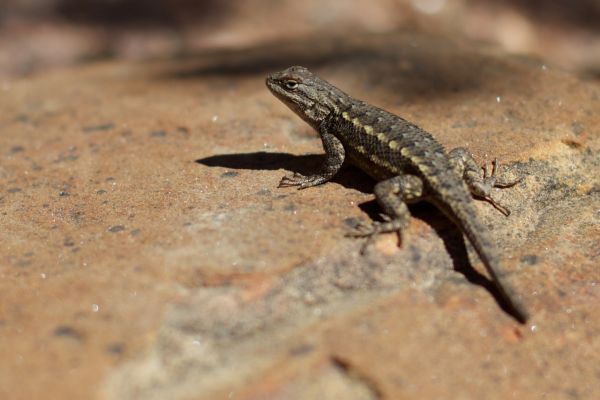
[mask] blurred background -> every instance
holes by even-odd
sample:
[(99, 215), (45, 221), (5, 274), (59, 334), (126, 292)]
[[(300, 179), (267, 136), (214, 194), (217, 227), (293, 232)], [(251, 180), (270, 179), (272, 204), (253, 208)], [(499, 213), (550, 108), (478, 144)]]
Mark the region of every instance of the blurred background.
[(216, 48), (239, 48), (305, 36), (332, 35), (340, 36), (358, 32), (383, 33), (401, 30), (417, 29), (435, 34), (496, 44), (510, 52), (531, 55), (590, 79), (600, 79), (600, 0), (552, 1), (548, 0), (313, 0), (79, 0), (1, 0), (0, 5), (0, 77), (18, 77), (94, 60), (167, 58), (188, 56)]

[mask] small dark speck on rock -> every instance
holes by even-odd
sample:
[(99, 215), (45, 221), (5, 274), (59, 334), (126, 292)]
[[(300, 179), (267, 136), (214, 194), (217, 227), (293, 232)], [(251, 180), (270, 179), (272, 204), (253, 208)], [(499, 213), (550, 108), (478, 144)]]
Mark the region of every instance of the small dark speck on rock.
[(562, 142), (563, 143), (572, 149), (577, 150), (582, 148), (583, 146), (582, 144), (574, 140), (568, 139), (563, 139)]
[(17, 153), (24, 151), (24, 147), (19, 145), (11, 147), (10, 152), (14, 154)]
[(410, 252), (411, 260), (415, 263), (419, 263), (422, 258), (421, 252), (414, 246), (410, 246)]
[(74, 161), (78, 159), (78, 156), (74, 154), (65, 154), (63, 153), (62, 155), (61, 153), (57, 159), (52, 162), (55, 163), (61, 163), (67, 161)]
[(155, 130), (157, 131), (152, 131), (148, 134), (152, 137), (165, 137), (167, 134), (167, 132), (163, 130)]
[(282, 208), (286, 211), (290, 211), (292, 212), (297, 210), (297, 206), (296, 205), (292, 203), (288, 203)]
[(344, 224), (351, 228), (356, 228), (360, 221), (358, 218), (351, 217), (343, 220)]
[[(596, 185), (594, 186), (586, 192), (587, 195), (591, 195), (595, 194), (600, 193), (600, 185)], [(598, 216), (600, 216), (600, 211), (597, 212)]]
[(123, 353), (125, 349), (125, 345), (122, 343), (113, 343), (108, 346), (107, 347), (107, 351), (112, 354), (118, 355), (123, 354)]
[(16, 262), (16, 266), (21, 267), (28, 267), (32, 264), (30, 260), (24, 259), (22, 259)]
[(530, 265), (534, 265), (538, 263), (539, 259), (540, 258), (536, 255), (534, 254), (530, 254), (528, 255), (522, 256), (520, 259), (521, 262)]
[(8, 189), (8, 193), (14, 193), (21, 192), (21, 188), (10, 188), (12, 189)]
[(102, 189), (100, 191), (99, 189), (96, 193), (96, 194), (101, 195), (107, 193), (107, 191)]
[(570, 388), (566, 390), (565, 389), (565, 393), (569, 399), (576, 400), (581, 398), (576, 388)]
[(462, 122), (458, 122), (452, 125), (451, 127), (455, 129), (458, 128), (473, 128), (477, 126), (478, 125), (477, 121), (473, 120), (467, 120), (469, 121)]
[(81, 335), (77, 330), (70, 326), (64, 325), (62, 325), (55, 328), (54, 333), (53, 331), (54, 336), (61, 337), (68, 337), (73, 338), (78, 340), (81, 339)]
[(117, 226), (112, 226), (108, 228), (108, 231), (114, 233), (120, 232), (126, 229), (125, 228), (123, 225), (115, 225)]
[(28, 115), (22, 114), (18, 116), (15, 119), (16, 122), (24, 123), (28, 123), (31, 122), (31, 118)]
[(141, 232), (141, 230), (139, 229), (134, 229), (131, 231), (131, 235), (134, 236), (136, 236), (140, 234)]
[(75, 242), (70, 238), (66, 238), (64, 241), (64, 246), (69, 247), (71, 247), (75, 245)]
[(584, 127), (581, 123), (577, 121), (573, 121), (571, 125), (571, 129), (572, 131), (575, 135), (579, 135), (584, 132)]
[(60, 191), (59, 194), (60, 197), (64, 197), (69, 196), (69, 193), (65, 191)]
[(271, 191), (267, 189), (263, 189), (259, 191), (255, 194), (262, 196), (267, 196), (271, 195)]
[(294, 347), (289, 350), (290, 355), (295, 356), (299, 356), (310, 353), (314, 350), (314, 346), (309, 344), (301, 344), (301, 345)]
[(107, 124), (102, 124), (93, 126), (89, 126), (83, 127), (83, 132), (85, 133), (89, 133), (112, 130), (116, 126), (112, 123), (105, 123)]
[(223, 178), (228, 178), (235, 177), (239, 175), (239, 173), (234, 171), (229, 171), (224, 173), (220, 176)]

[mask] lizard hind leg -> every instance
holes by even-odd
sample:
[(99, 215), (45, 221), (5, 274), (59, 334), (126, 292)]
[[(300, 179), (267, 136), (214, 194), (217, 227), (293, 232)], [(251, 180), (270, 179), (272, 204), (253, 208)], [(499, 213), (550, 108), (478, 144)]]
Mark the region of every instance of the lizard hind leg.
[(491, 204), (499, 211), (506, 216), (510, 215), (510, 210), (496, 201), (492, 196), (492, 188), (508, 188), (513, 186), (522, 181), (522, 177), (512, 181), (504, 181), (498, 178), (497, 173), (499, 171), (497, 158), (493, 160), (491, 174), (486, 166), (480, 167), (475, 161), (471, 154), (465, 148), (456, 148), (449, 152), (449, 159), (451, 164), (454, 169), (463, 179), (469, 188), (473, 196), (486, 200)]
[(378, 182), (375, 186), (374, 191), (377, 201), (384, 213), (382, 216), (384, 222), (373, 222), (370, 224), (359, 224), (354, 231), (349, 233), (349, 236), (358, 237), (366, 237), (367, 240), (362, 247), (361, 254), (372, 243), (375, 236), (381, 233), (395, 232), (399, 233), (408, 226), (410, 214), (407, 204), (415, 202), (419, 200), (423, 197), (423, 181), (418, 177), (414, 175), (399, 175), (383, 181)]

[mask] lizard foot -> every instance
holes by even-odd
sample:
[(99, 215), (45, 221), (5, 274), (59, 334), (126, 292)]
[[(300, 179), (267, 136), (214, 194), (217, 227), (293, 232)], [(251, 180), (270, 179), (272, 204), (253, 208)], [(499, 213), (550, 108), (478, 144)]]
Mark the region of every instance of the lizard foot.
[(523, 177), (520, 177), (512, 181), (503, 181), (498, 178), (499, 164), (496, 157), (492, 162), (492, 169), (491, 173), (489, 173), (487, 165), (482, 166), (483, 172), (483, 180), (485, 184), (491, 187), (502, 188), (510, 188), (523, 181)]
[(393, 219), (383, 213), (381, 216), (384, 222), (375, 221), (371, 223), (358, 223), (354, 228), (354, 229), (346, 234), (347, 237), (366, 238), (366, 240), (361, 247), (360, 253), (364, 254), (366, 250), (374, 241), (377, 235), (384, 233), (396, 232), (399, 234), (404, 227), (402, 221)]
[(327, 178), (320, 175), (315, 175), (305, 176), (299, 173), (295, 173), (291, 176), (284, 176), (281, 180), (278, 186), (280, 188), (298, 186), (298, 189), (303, 189), (321, 184), (327, 181)]
[(492, 196), (491, 193), (492, 188), (509, 188), (523, 181), (522, 176), (513, 181), (502, 181), (498, 179), (497, 174), (499, 167), (498, 160), (494, 159), (492, 162), (492, 169), (490, 174), (487, 165), (482, 166), (483, 174), (482, 182), (475, 194), (487, 201), (499, 211), (506, 216), (510, 215), (510, 210), (496, 201)]

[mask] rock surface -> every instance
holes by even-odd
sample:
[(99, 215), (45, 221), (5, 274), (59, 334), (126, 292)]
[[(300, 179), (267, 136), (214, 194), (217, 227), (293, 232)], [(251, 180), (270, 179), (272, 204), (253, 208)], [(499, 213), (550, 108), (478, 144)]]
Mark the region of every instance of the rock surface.
[[(146, 63), (104, 63), (3, 83), (0, 99), (0, 285), (0, 397), (15, 399), (103, 398), (107, 399), (288, 399), (514, 398), (593, 399), (600, 385), (600, 211), (600, 87), (531, 59), (508, 57), (494, 50), (424, 35), (400, 34), (294, 41), (228, 51), (215, 51), (184, 59)], [(502, 310), (482, 273), (480, 262), (449, 222), (427, 204), (413, 207), (413, 218), (398, 247), (395, 235), (382, 235), (363, 257), (359, 253), (362, 242), (343, 235), (357, 221), (378, 217), (368, 177), (350, 167), (334, 182), (310, 190), (276, 189), (282, 174), (308, 171), (318, 164), (322, 150), (316, 134), (267, 92), (263, 76), (292, 64), (306, 65), (351, 94), (404, 116), (435, 134), (449, 148), (465, 144), (483, 164), (498, 156), (508, 177), (524, 176), (521, 185), (494, 194), (514, 212), (507, 219), (486, 203), (477, 203), (482, 218), (492, 231), (513, 283), (534, 316), (527, 326), (520, 325)]]

